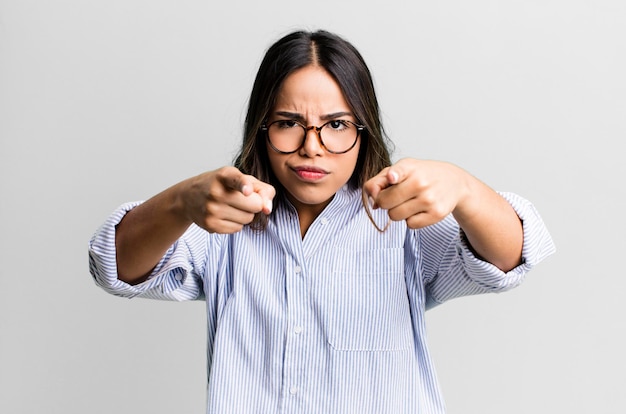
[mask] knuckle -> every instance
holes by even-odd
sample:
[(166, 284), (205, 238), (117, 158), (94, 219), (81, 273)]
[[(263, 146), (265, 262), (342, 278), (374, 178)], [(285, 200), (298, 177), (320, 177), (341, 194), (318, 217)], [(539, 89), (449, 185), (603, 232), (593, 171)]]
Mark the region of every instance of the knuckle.
[(276, 190), (274, 186), (268, 184), (268, 192), (271, 197), (274, 197), (276, 194)]
[(388, 211), (389, 218), (394, 221), (399, 221), (404, 219), (403, 215), (402, 214), (399, 210), (400, 209), (392, 209)]
[(243, 176), (243, 174), (236, 168), (232, 166), (226, 166), (222, 167), (215, 172), (220, 181), (233, 188), (237, 187)]
[(211, 232), (215, 232), (217, 229), (217, 220), (215, 220), (215, 218), (208, 216), (210, 217), (205, 217), (201, 227), (202, 227)]
[(407, 225), (410, 229), (414, 229), (418, 228), (418, 222), (414, 215), (413, 217), (410, 217), (405, 220), (407, 224)]
[(448, 213), (442, 206), (436, 206), (432, 211), (432, 216), (435, 217), (437, 221), (439, 221), (446, 217)]
[(219, 203), (210, 202), (206, 204), (205, 203), (204, 212), (204, 213), (207, 218), (208, 219), (212, 219), (216, 217), (219, 217), (219, 215), (222, 210), (222, 209)]
[(416, 229), (424, 227), (424, 222), (421, 216), (422, 215), (413, 215), (415, 216), (408, 217), (406, 220), (407, 226), (412, 229)]
[(254, 213), (248, 213), (244, 218), (244, 223), (242, 223), (241, 227), (243, 227), (243, 224), (247, 224), (251, 223), (254, 219), (255, 215)]
[(430, 191), (425, 191), (420, 194), (420, 202), (429, 210), (433, 209), (437, 207), (437, 199), (435, 195)]
[(228, 176), (228, 172), (230, 168), (231, 167), (221, 167), (215, 171), (216, 176), (222, 179), (226, 178)]

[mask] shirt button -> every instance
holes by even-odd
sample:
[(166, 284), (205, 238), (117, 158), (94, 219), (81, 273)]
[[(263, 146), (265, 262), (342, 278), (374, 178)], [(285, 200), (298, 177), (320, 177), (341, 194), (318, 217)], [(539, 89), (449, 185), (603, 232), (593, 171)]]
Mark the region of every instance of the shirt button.
[(302, 270), (300, 266), (295, 266), (294, 269), (295, 273), (299, 274), (299, 272), (300, 274)]
[(299, 391), (297, 387), (291, 387), (289, 391), (291, 395), (294, 395), (298, 393), (298, 391)]
[(328, 224), (329, 221), (328, 218), (324, 217), (322, 218), (321, 219), (321, 224), (324, 225)]
[(181, 281), (183, 279), (183, 275), (179, 273), (180, 274), (176, 274), (175, 277), (175, 278), (177, 281)]
[(294, 332), (295, 334), (299, 334), (303, 332), (303, 327), (301, 326), (298, 326), (294, 327)]

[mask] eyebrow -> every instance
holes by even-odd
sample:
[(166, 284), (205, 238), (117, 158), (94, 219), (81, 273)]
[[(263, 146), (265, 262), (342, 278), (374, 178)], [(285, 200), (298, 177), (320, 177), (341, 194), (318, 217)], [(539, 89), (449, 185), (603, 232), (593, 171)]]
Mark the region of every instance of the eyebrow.
[[(284, 118), (294, 119), (301, 122), (305, 121), (304, 116), (301, 114), (292, 112), (284, 111), (277, 111), (275, 114), (279, 116), (286, 117)], [(352, 112), (340, 111), (341, 112), (336, 112), (323, 115), (320, 116), (320, 119), (324, 121), (335, 119), (345, 116), (353, 116)]]

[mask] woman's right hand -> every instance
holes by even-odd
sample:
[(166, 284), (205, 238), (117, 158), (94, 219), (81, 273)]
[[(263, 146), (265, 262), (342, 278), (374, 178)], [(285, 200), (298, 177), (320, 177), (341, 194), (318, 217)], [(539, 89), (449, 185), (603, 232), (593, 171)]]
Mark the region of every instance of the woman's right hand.
[(253, 176), (244, 174), (235, 167), (224, 167), (214, 171), (205, 173), (187, 180), (183, 183), (180, 193), (184, 213), (189, 220), (209, 232), (227, 234), (237, 232), (252, 221), (256, 213), (270, 214), (272, 210), (272, 201), (275, 195), (275, 190), (273, 186), (259, 180)]
[(116, 243), (118, 278), (132, 284), (139, 283), (145, 279), (174, 242), (180, 238), (190, 225), (194, 223), (209, 232), (227, 234), (237, 232), (252, 221), (256, 213), (270, 214), (272, 207), (272, 201), (275, 195), (274, 187), (240, 171), (234, 167), (224, 167), (217, 170), (201, 174), (183, 181), (165, 190), (128, 212), (116, 228)]

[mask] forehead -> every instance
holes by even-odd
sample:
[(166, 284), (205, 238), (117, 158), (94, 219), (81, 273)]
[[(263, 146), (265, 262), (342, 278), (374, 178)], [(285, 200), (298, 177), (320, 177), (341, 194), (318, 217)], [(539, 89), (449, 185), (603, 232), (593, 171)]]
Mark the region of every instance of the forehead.
[(331, 75), (322, 68), (318, 66), (307, 66), (296, 71), (291, 74), (285, 79), (277, 96), (274, 111), (287, 111), (299, 113), (308, 116), (319, 116), (330, 113), (341, 112), (349, 112), (350, 108), (338, 84)]

